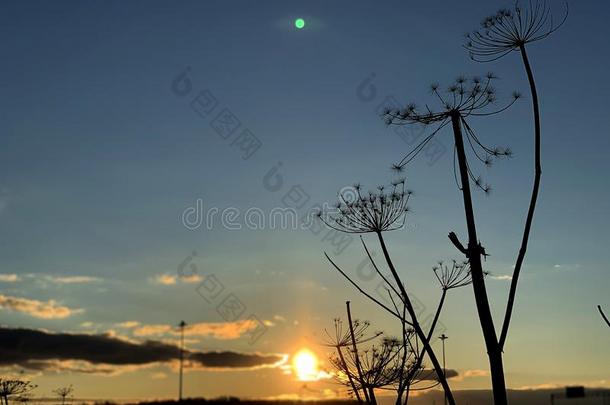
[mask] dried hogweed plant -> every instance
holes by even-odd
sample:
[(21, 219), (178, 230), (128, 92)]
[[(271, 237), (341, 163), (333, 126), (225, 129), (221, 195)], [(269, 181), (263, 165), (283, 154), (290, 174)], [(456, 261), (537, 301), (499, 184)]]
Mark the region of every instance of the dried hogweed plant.
[(0, 404), (9, 405), (9, 400), (19, 400), (27, 398), (29, 399), (32, 392), (37, 386), (29, 381), (18, 379), (6, 379), (0, 378)]
[(328, 338), (323, 345), (334, 348), (337, 352), (329, 358), (336, 371), (336, 378), (340, 384), (345, 385), (349, 391), (360, 403), (377, 404), (377, 391), (396, 391), (395, 405), (404, 405), (408, 403), (410, 393), (414, 391), (426, 390), (439, 385), (439, 378), (434, 370), (426, 370), (422, 364), (423, 353), (420, 349), (419, 340), (414, 328), (403, 326), (401, 337), (385, 337), (383, 333), (379, 332), (369, 335), (365, 333), (370, 323), (352, 320), (349, 301), (347, 304), (347, 318), (352, 324), (345, 330), (343, 323), (339, 318), (334, 320), (334, 333), (325, 332)]
[(514, 51), (519, 51), (525, 69), (530, 89), (534, 122), (534, 140), (535, 146), (534, 179), (531, 196), (520, 247), (513, 272), (508, 302), (505, 314), (499, 341), (500, 348), (503, 349), (510, 323), (519, 277), (527, 248), (539, 191), (542, 171), (541, 162), (541, 131), (539, 101), (536, 84), (527, 51), (528, 44), (543, 40), (559, 29), (566, 22), (568, 15), (568, 7), (566, 2), (565, 13), (558, 23), (554, 21), (552, 12), (546, 1), (529, 1), (525, 6), (517, 2), (512, 9), (502, 9), (494, 14), (483, 19), (480, 29), (466, 35), (465, 47), (474, 61), (487, 62), (498, 60)]
[[(422, 365), (425, 355), (430, 361), (439, 383), (443, 388), (451, 405), (456, 404), (441, 365), (430, 343), (444, 304), (446, 295), (449, 290), (471, 283), (469, 263), (454, 263), (452, 267), (442, 265), (434, 271), (440, 283), (442, 294), (434, 317), (428, 331), (424, 331), (424, 327), (419, 320), (411, 297), (408, 293), (388, 250), (383, 233), (403, 228), (409, 208), (408, 203), (413, 193), (406, 188), (404, 179), (400, 179), (387, 186), (379, 186), (376, 191), (363, 192), (361, 185), (354, 185), (355, 195), (339, 195), (339, 200), (335, 210), (331, 212), (319, 212), (318, 217), (328, 226), (340, 232), (360, 234), (372, 233), (376, 235), (390, 274), (385, 274), (379, 267), (361, 235), (361, 241), (368, 260), (378, 276), (383, 280), (387, 294), (385, 302), (369, 293), (356, 282), (325, 253), (326, 257), (335, 269), (342, 275), (361, 293), (399, 321), (403, 332), (403, 347), (411, 347), (407, 342), (412, 341), (407, 336), (416, 337), (417, 347), (412, 354), (404, 358), (398, 380), (392, 384), (397, 394), (397, 405), (403, 404), (414, 381), (422, 379)], [(335, 342), (343, 342), (343, 346), (331, 345), (337, 349), (349, 345), (351, 340), (352, 360), (356, 373), (346, 373), (346, 380), (357, 399), (369, 403), (374, 403), (374, 389), (380, 388), (359, 374), (361, 370), (359, 351), (357, 347), (358, 333), (354, 332), (350, 340), (345, 336), (341, 339), (337, 338)], [(334, 364), (348, 369), (351, 362), (337, 352), (338, 356)], [(348, 303), (348, 321), (351, 326), (351, 316)], [(382, 381), (382, 375), (376, 375), (376, 382)]]
[(338, 201), (335, 206), (338, 214), (324, 216), (324, 212), (318, 212), (318, 216), (330, 227), (341, 232), (352, 233), (380, 233), (386, 231), (399, 229), (404, 226), (408, 209), (408, 204), (412, 191), (405, 189), (405, 179), (401, 179), (394, 182), (389, 186), (378, 186), (376, 191), (362, 192), (360, 183), (353, 186), (356, 195), (339, 194)]
[(403, 125), (424, 124), (431, 127), (430, 134), (398, 163), (393, 166), (395, 170), (401, 170), (415, 158), (432, 138), (439, 135), (442, 129), (451, 125), (454, 141), (454, 163), (453, 170), (455, 179), (463, 199), (468, 235), (468, 243), (466, 248), (453, 231), (448, 236), (457, 249), (465, 255), (470, 267), (470, 278), (472, 282), (475, 299), (489, 358), (492, 378), (492, 383), (498, 392), (506, 392), (502, 360), (502, 351), (499, 346), (486, 289), (482, 258), (487, 256), (485, 249), (479, 242), (476, 225), (470, 183), (487, 193), (492, 189), (475, 173), (473, 162), (478, 161), (483, 164), (490, 165), (494, 159), (513, 156), (510, 149), (487, 146), (476, 133), (470, 121), (478, 117), (487, 117), (498, 114), (506, 110), (520, 98), (520, 93), (514, 92), (511, 99), (499, 105), (493, 83), (497, 76), (489, 72), (484, 79), (460, 77), (444, 91), (440, 91), (440, 87), (435, 84), (431, 86), (431, 94), (437, 99), (439, 106), (433, 110), (428, 105), (419, 110), (413, 103), (401, 110), (385, 110), (385, 120), (388, 125)]
[[(466, 35), (466, 41), (464, 45), (473, 60), (480, 62), (488, 62), (497, 60), (515, 51), (519, 52), (528, 80), (532, 102), (534, 125), (534, 177), (528, 210), (522, 235), (520, 247), (516, 260), (512, 276), (508, 299), (497, 345), (499, 352), (503, 351), (508, 333), (514, 305), (519, 277), (527, 249), (540, 186), (542, 172), (541, 157), (541, 125), (539, 101), (536, 83), (527, 51), (529, 44), (543, 40), (558, 30), (567, 20), (569, 10), (567, 4), (564, 15), (557, 23), (554, 19), (550, 7), (545, 0), (530, 1), (524, 4), (517, 2), (511, 9), (502, 9), (482, 20), (480, 29)], [(504, 384), (499, 383), (500, 376), (494, 378), (494, 370), (492, 370), (492, 382), (494, 386), (494, 400), (496, 405), (503, 404), (507, 402)]]
[(72, 397), (74, 392), (74, 387), (71, 385), (68, 386), (60, 387), (54, 390), (53, 391), (53, 392), (61, 402), (61, 405), (65, 405), (67, 399)]
[[(347, 303), (349, 324), (349, 328), (345, 331), (343, 323), (338, 317), (334, 321), (334, 335), (325, 330), (328, 339), (323, 345), (335, 348), (336, 352), (336, 357), (331, 357), (331, 363), (340, 371), (349, 369), (345, 355), (343, 354), (344, 350), (357, 353), (358, 344), (368, 342), (375, 339), (383, 333), (377, 332), (371, 336), (367, 336), (366, 332), (370, 325), (368, 321), (362, 322), (358, 320), (351, 320), (351, 313), (349, 310), (349, 303)], [(369, 391), (361, 393), (364, 389), (362, 373), (357, 355), (355, 359), (352, 363), (357, 371), (357, 375), (347, 371), (343, 374), (349, 384), (349, 388), (359, 402), (363, 402), (363, 396), (369, 403)], [(343, 382), (342, 377), (339, 381)]]
[[(463, 284), (472, 284), (479, 318), (489, 360), (495, 405), (507, 404), (503, 364), (503, 351), (514, 303), (518, 279), (526, 251), (539, 189), (541, 173), (540, 142), (541, 133), (538, 94), (527, 52), (528, 45), (546, 38), (564, 24), (568, 11), (556, 25), (546, 1), (529, 1), (525, 7), (516, 2), (513, 9), (502, 9), (494, 15), (484, 19), (480, 29), (467, 35), (465, 47), (474, 61), (485, 62), (494, 61), (514, 51), (520, 52), (530, 86), (534, 119), (535, 167), (534, 182), (520, 248), (514, 269), (507, 305), (500, 335), (496, 333), (486, 289), (482, 259), (488, 256), (478, 238), (472, 199), (471, 184), (489, 194), (492, 188), (477, 175), (476, 162), (489, 166), (496, 158), (511, 157), (511, 149), (488, 146), (475, 131), (470, 122), (476, 117), (485, 117), (501, 113), (508, 108), (521, 96), (513, 92), (513, 99), (499, 106), (493, 84), (496, 78), (492, 73), (483, 78), (470, 78), (460, 77), (444, 91), (436, 84), (430, 88), (441, 107), (432, 108), (428, 105), (419, 108), (412, 104), (403, 109), (388, 109), (383, 114), (387, 125), (414, 125), (428, 127), (430, 133), (392, 168), (400, 172), (446, 127), (451, 126), (454, 139), (454, 176), (462, 195), (469, 242), (464, 246), (454, 232), (449, 232), (449, 239), (466, 258), (466, 262), (449, 266), (439, 265), (435, 272), (443, 290), (436, 320), (447, 291)], [(363, 294), (415, 331), (436, 371), (440, 375), (440, 369), (435, 354), (429, 344), (431, 335), (426, 336), (413, 312), (410, 299), (388, 253), (382, 234), (386, 231), (401, 228), (408, 207), (401, 216), (394, 201), (389, 204), (385, 193), (383, 200), (375, 193), (362, 197), (359, 192), (357, 202), (339, 201), (339, 212), (335, 217), (323, 218), (324, 222), (335, 229), (350, 233), (376, 233), (392, 278), (385, 276), (374, 262), (363, 240), (363, 246), (376, 271), (386, 284), (392, 305), (386, 305), (366, 292), (327, 256), (333, 266)], [(455, 403), (446, 379), (439, 378), (449, 403)], [(400, 313), (393, 296), (404, 306), (405, 316)]]
[[(460, 139), (463, 131), (472, 156), (486, 166), (491, 166), (494, 159), (513, 156), (510, 148), (492, 147), (485, 145), (480, 139), (468, 121), (471, 117), (480, 117), (498, 114), (509, 108), (521, 95), (517, 92), (513, 92), (512, 100), (497, 108), (496, 88), (492, 85), (497, 78), (493, 73), (488, 73), (484, 78), (478, 77), (467, 78), (463, 76), (458, 77), (453, 84), (442, 90), (438, 84), (432, 84), (430, 88), (432, 94), (439, 104), (439, 108), (433, 110), (427, 105), (423, 108), (419, 108), (414, 104), (409, 104), (403, 109), (385, 109), (384, 118), (387, 125), (407, 125), (422, 124), (433, 128), (427, 136), (397, 163), (392, 166), (393, 170), (400, 172), (424, 150), (426, 146), (434, 137), (438, 136), (442, 129), (452, 124), (455, 132), (457, 124), (460, 130)], [(491, 192), (491, 186), (484, 184), (482, 179), (475, 172), (470, 160), (465, 160), (465, 172), (476, 186), (487, 193)], [(457, 140), (454, 150), (454, 170), (456, 181), (460, 187), (456, 162), (459, 162), (459, 146)]]
[(525, 49), (527, 44), (543, 40), (559, 29), (566, 22), (568, 15), (568, 8), (566, 2), (566, 11), (559, 23), (555, 23), (551, 10), (546, 1), (530, 1), (524, 6), (517, 1), (512, 9), (506, 8), (500, 9), (493, 15), (484, 18), (479, 29), (465, 35), (466, 39), (465, 47), (469, 52), (472, 59), (481, 62), (490, 62), (499, 59), (513, 51), (520, 51), (526, 54)]

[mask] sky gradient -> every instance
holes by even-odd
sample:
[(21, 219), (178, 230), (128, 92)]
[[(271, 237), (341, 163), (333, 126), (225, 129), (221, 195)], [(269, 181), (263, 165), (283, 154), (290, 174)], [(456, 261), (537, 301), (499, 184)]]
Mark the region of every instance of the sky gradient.
[[(242, 214), (254, 206), (266, 213), (286, 205), (288, 191), (299, 185), (304, 211), (319, 203), (333, 202), (339, 189), (359, 181), (369, 189), (395, 179), (389, 167), (409, 151), (410, 145), (385, 126), (378, 113), (387, 96), (401, 103), (430, 101), (429, 83), (450, 84), (459, 74), (481, 75), (492, 69), (499, 77), (499, 98), (509, 99), (512, 90), (521, 90), (525, 97), (504, 114), (472, 121), (486, 142), (511, 147), (516, 156), (480, 172), (494, 186), (491, 196), (475, 195), (479, 234), (488, 252), (488, 287), (496, 319), (502, 315), (530, 192), (533, 160), (531, 111), (524, 72), (516, 54), (491, 64), (475, 64), (461, 47), (463, 34), (478, 27), (480, 19), (507, 4), (499, 1), (468, 0), (454, 5), (442, 1), (330, 2), (319, 1), (211, 1), (3, 2), (0, 8), (1, 82), (4, 96), (0, 100), (0, 321), (2, 328), (29, 328), (53, 333), (100, 334), (136, 342), (151, 339), (176, 344), (175, 326), (181, 319), (198, 326), (186, 340), (189, 350), (289, 356), (305, 346), (324, 360), (326, 351), (320, 344), (322, 330), (343, 314), (345, 300), (352, 300), (357, 317), (370, 320), (376, 329), (396, 333), (394, 323), (349, 287), (324, 259), (324, 250), (354, 272), (365, 258), (356, 239), (341, 251), (326, 235), (301, 229), (227, 229), (217, 222), (210, 226), (184, 226), (184, 212), (201, 200), (203, 210), (233, 208)], [(529, 47), (541, 97), (543, 174), (541, 194), (504, 358), (509, 388), (576, 384), (610, 388), (610, 336), (594, 307), (599, 303), (610, 309), (607, 259), (610, 127), (605, 109), (610, 59), (607, 46), (609, 5), (599, 1), (571, 2), (568, 23), (547, 40)], [(387, 235), (389, 246), (409, 288), (429, 312), (440, 294), (431, 269), (437, 261), (459, 258), (445, 236), (450, 230), (465, 235), (461, 197), (453, 179), (451, 152), (434, 161), (418, 158), (406, 171), (407, 184), (414, 192), (406, 229)], [(54, 364), (45, 371), (26, 370), (45, 393), (66, 382), (75, 384), (77, 397), (124, 398), (170, 397), (176, 395), (175, 362), (104, 371), (70, 369), (84, 364)], [(271, 360), (258, 369), (190, 369), (186, 375), (185, 395), (275, 397), (314, 393), (333, 396), (337, 387), (325, 379), (306, 386)], [(448, 366), (461, 373), (451, 384), (457, 388), (488, 388), (487, 363), (471, 291), (465, 288), (454, 293), (441, 319), (447, 334)], [(236, 317), (216, 310), (225, 297), (236, 297), (245, 309)], [(240, 124), (233, 135), (220, 128), (215, 116), (226, 109)], [(213, 279), (224, 288), (216, 298), (201, 293), (201, 282)], [(264, 334), (252, 341), (253, 321), (265, 325)], [(243, 144), (254, 136), (261, 144), (254, 153)], [(446, 131), (437, 139), (451, 151), (451, 134)], [(307, 21), (303, 30), (293, 28), (297, 16)], [(562, 15), (563, 2), (552, 2), (556, 15)], [(363, 283), (374, 290), (378, 282), (364, 276)], [(196, 96), (206, 104), (193, 107)]]

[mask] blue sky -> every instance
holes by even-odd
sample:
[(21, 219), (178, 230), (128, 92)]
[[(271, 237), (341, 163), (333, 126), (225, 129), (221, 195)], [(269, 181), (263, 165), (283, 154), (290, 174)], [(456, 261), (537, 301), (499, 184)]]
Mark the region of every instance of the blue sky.
[[(205, 339), (195, 344), (210, 349), (291, 353), (303, 344), (321, 352), (313, 336), (342, 312), (346, 298), (358, 303), (359, 316), (371, 319), (379, 329), (391, 329), (393, 325), (347, 286), (322, 258), (331, 246), (306, 230), (187, 230), (180, 221), (181, 213), (201, 198), (206, 207), (257, 207), (267, 211), (282, 204), (282, 197), (292, 185), (300, 185), (310, 197), (308, 204), (334, 200), (337, 190), (356, 181), (373, 186), (393, 180), (389, 167), (410, 149), (374, 112), (386, 96), (422, 103), (430, 100), (429, 83), (449, 84), (459, 74), (497, 73), (500, 100), (517, 88), (527, 96), (504, 114), (472, 122), (483, 140), (512, 148), (516, 157), (480, 171), (495, 188), (491, 196), (475, 196), (480, 236), (491, 256), (485, 266), (495, 276), (509, 274), (517, 252), (532, 179), (532, 126), (527, 83), (517, 54), (484, 66), (470, 61), (461, 46), (463, 33), (478, 27), (479, 20), (505, 3), (471, 0), (454, 5), (439, 1), (366, 3), (309, 1), (103, 2), (4, 2), (0, 13), (3, 95), (0, 101), (0, 274), (19, 274), (21, 282), (0, 282), (0, 294), (44, 301), (52, 300), (84, 311), (63, 319), (40, 319), (17, 312), (0, 311), (2, 325), (76, 331), (89, 321), (99, 333), (129, 319), (146, 324), (221, 322), (220, 315), (195, 292), (196, 283), (157, 284), (154, 280), (159, 274), (175, 274), (178, 264), (194, 250), (200, 274), (214, 274), (262, 320), (281, 319), (254, 348), (242, 340)], [(543, 184), (505, 360), (511, 386), (576, 382), (608, 386), (608, 334), (594, 308), (599, 303), (608, 305), (607, 232), (609, 123), (606, 118), (608, 6), (601, 2), (571, 2), (569, 22), (548, 40), (529, 47), (542, 101), (543, 149)], [(408, 186), (415, 191), (407, 229), (388, 236), (391, 249), (411, 287), (428, 308), (433, 306), (438, 293), (430, 268), (437, 260), (456, 257), (445, 236), (450, 229), (465, 235), (460, 195), (453, 179), (450, 152), (431, 165), (419, 158), (406, 172)], [(470, 291), (458, 291), (443, 317), (454, 369), (467, 370), (487, 368)], [(210, 126), (213, 117), (201, 118), (188, 106), (196, 92), (207, 90), (218, 100), (218, 110), (228, 108), (263, 144), (249, 160)], [(501, 315), (509, 282), (490, 278), (489, 287), (496, 314)], [(275, 193), (264, 188), (263, 176), (280, 161), (284, 187)], [(193, 91), (182, 98), (171, 92), (172, 81), (188, 67)], [(355, 242), (338, 259), (343, 265), (355, 267), (364, 256)], [(372, 74), (377, 93), (371, 102), (357, 97), (358, 86)], [(44, 276), (95, 276), (95, 281), (69, 284), (44, 280)], [(130, 377), (147, 390), (147, 376), (140, 370)], [(278, 395), (283, 392), (258, 393), (249, 383), (238, 394)], [(306, 29), (296, 31), (291, 23), (297, 16), (306, 19)], [(487, 380), (461, 381), (464, 387), (486, 387)], [(444, 132), (439, 141), (451, 148), (450, 132)], [(133, 384), (121, 396), (140, 395)], [(172, 391), (156, 387), (155, 396), (170, 395)], [(221, 384), (210, 393), (227, 394)], [(564, 3), (552, 2), (558, 16)]]

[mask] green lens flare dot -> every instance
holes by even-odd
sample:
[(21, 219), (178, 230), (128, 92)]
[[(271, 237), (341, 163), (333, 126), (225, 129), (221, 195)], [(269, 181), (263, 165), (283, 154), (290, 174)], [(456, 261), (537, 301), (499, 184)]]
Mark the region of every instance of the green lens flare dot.
[(305, 23), (304, 19), (300, 18), (296, 18), (298, 19), (295, 19), (294, 24), (297, 29), (301, 29), (305, 27)]

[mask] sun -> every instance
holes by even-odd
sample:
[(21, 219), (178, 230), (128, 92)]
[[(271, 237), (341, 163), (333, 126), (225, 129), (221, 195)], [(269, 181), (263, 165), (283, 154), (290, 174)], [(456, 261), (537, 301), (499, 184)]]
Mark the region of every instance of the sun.
[(305, 349), (301, 349), (293, 356), (292, 363), (294, 372), (300, 381), (315, 381), (319, 379), (318, 359), (314, 353), (309, 350)]

